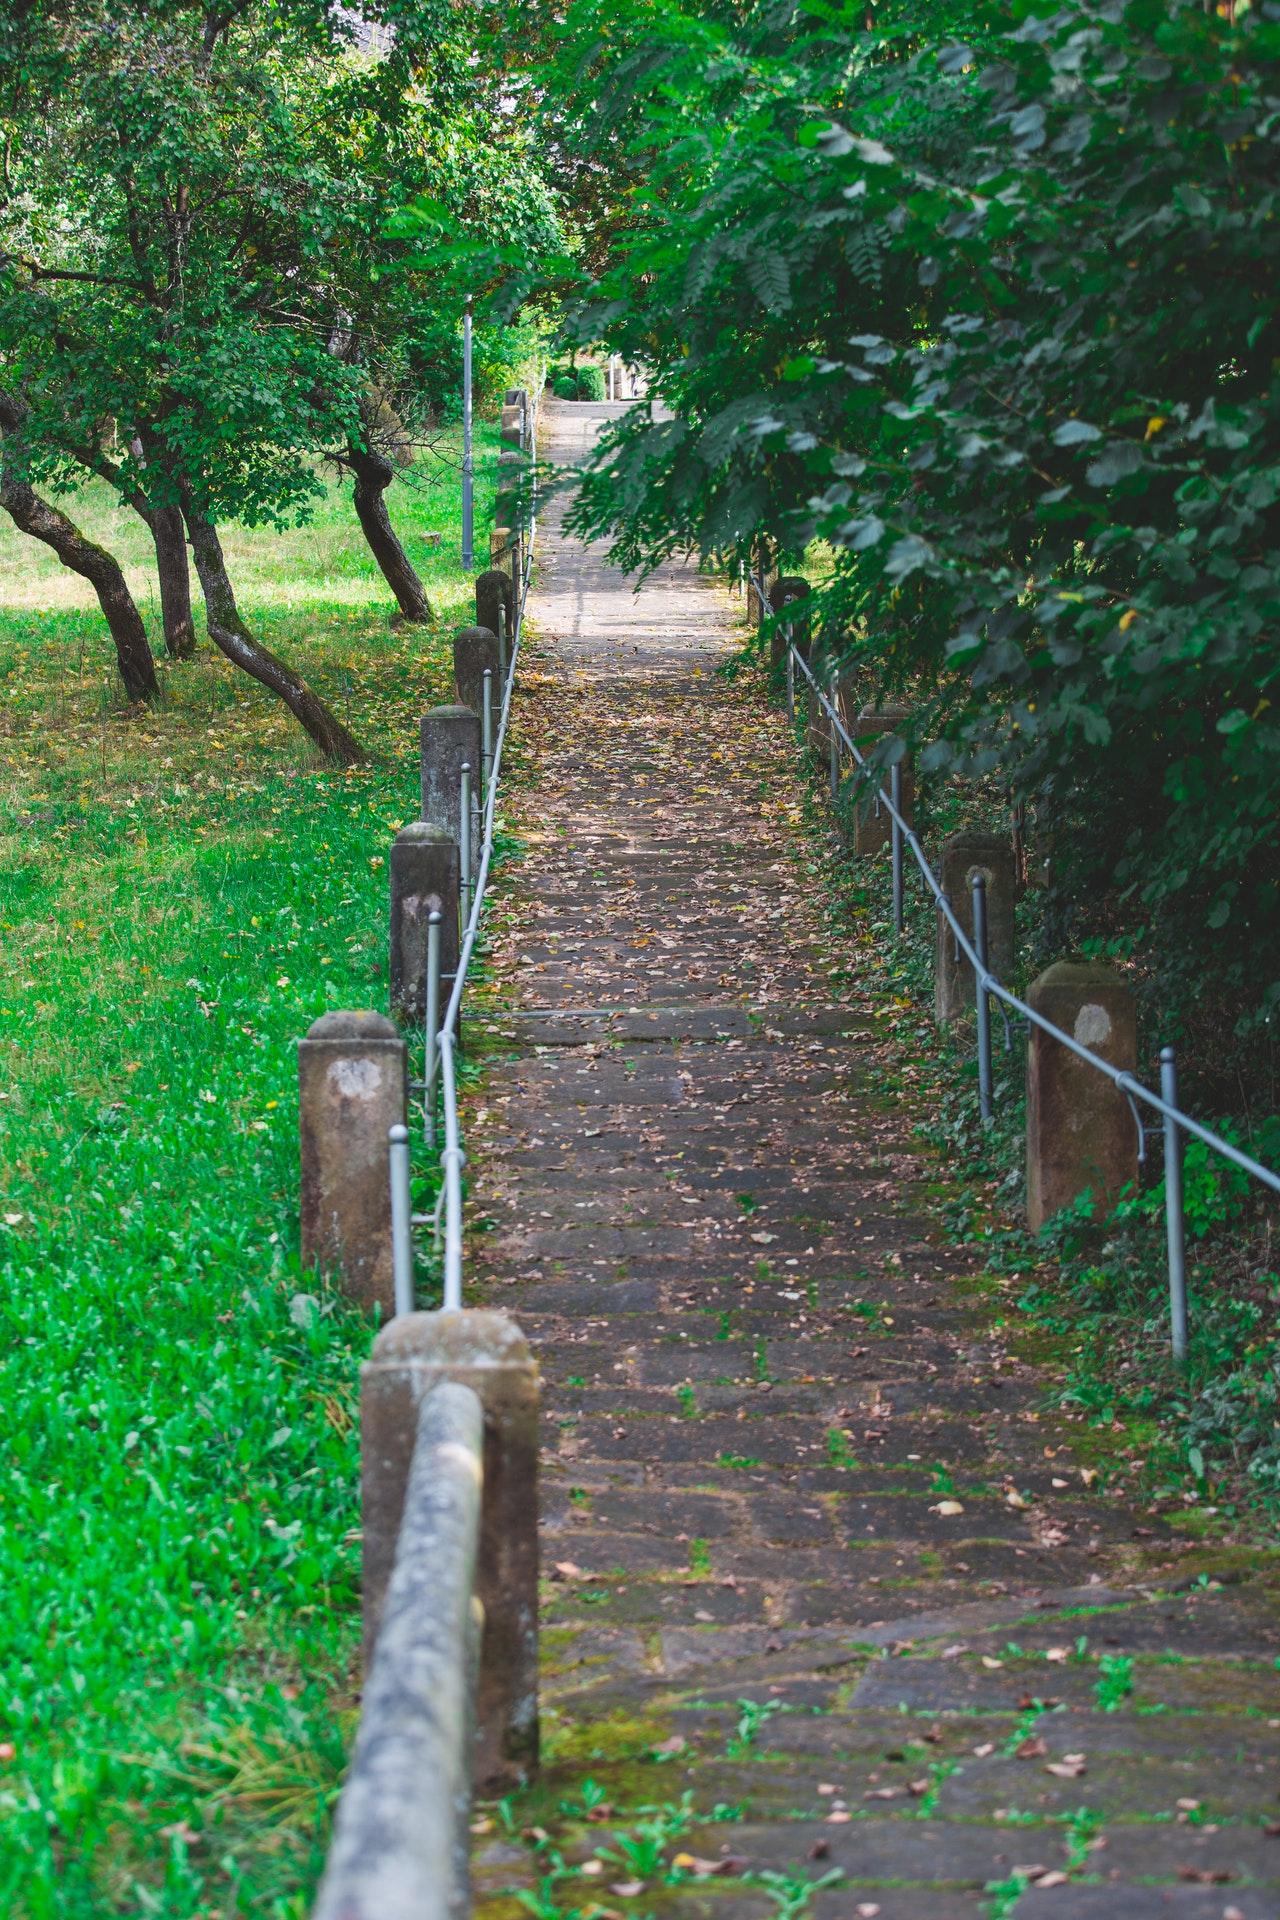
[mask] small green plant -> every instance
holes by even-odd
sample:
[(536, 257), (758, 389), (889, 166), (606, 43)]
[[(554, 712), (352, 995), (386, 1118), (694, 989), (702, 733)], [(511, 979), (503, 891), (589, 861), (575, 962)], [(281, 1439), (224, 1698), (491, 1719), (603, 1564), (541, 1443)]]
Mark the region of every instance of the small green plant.
[(744, 1698), (737, 1701), (738, 1717), (735, 1730), (726, 1747), (728, 1757), (738, 1757), (755, 1745), (761, 1728), (776, 1714), (783, 1710), (783, 1702), (775, 1700), (759, 1701)]
[(603, 1788), (592, 1779), (588, 1778), (582, 1782), (577, 1798), (565, 1798), (558, 1803), (560, 1812), (571, 1819), (590, 1814), (593, 1809), (605, 1804), (607, 1797)]
[(710, 1577), (712, 1569), (709, 1542), (702, 1538), (695, 1538), (689, 1542), (689, 1561), (690, 1571), (698, 1580)]
[(859, 1463), (850, 1443), (850, 1436), (843, 1430), (833, 1427), (827, 1431), (826, 1441), (828, 1457), (832, 1465), (842, 1469), (856, 1469)]
[(1133, 1659), (1123, 1655), (1102, 1655), (1098, 1664), (1099, 1676), (1094, 1688), (1095, 1696), (1100, 1707), (1108, 1713), (1118, 1709), (1133, 1692)]
[(668, 1849), (691, 1825), (693, 1817), (692, 1795), (686, 1792), (679, 1803), (670, 1803), (652, 1809), (646, 1818), (637, 1821), (628, 1831), (614, 1834), (615, 1847), (600, 1851), (600, 1859), (625, 1867), (629, 1875), (642, 1880), (652, 1879), (662, 1871)]
[(689, 1383), (682, 1383), (677, 1390), (677, 1398), (680, 1404), (682, 1412), (686, 1417), (696, 1417), (698, 1411), (695, 1391)]
[(758, 1210), (758, 1202), (754, 1195), (748, 1192), (743, 1192), (735, 1195), (736, 1202), (742, 1212), (749, 1217)]
[(798, 1920), (808, 1912), (814, 1896), (821, 1890), (841, 1884), (845, 1877), (840, 1869), (832, 1869), (817, 1879), (811, 1879), (801, 1874), (791, 1874), (770, 1869), (762, 1869), (742, 1876), (747, 1884), (762, 1887), (775, 1902), (776, 1920)]

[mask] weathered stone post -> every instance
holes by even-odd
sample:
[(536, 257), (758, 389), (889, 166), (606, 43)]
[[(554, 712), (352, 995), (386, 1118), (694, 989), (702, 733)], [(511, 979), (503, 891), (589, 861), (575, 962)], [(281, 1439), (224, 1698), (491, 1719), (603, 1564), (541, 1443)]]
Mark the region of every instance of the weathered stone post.
[[(772, 591), (778, 579), (776, 564), (771, 556), (771, 549), (769, 540), (761, 539), (755, 545), (751, 568), (753, 575), (763, 586), (766, 597), (771, 597)], [(746, 595), (746, 614), (748, 625), (755, 629), (761, 624), (762, 612), (758, 595), (752, 586), (748, 585)]]
[(446, 829), (422, 820), (405, 825), (396, 835), (390, 857), (390, 993), (392, 1009), (401, 1019), (419, 1024), (425, 1019), (429, 914), (435, 910), (441, 914), (441, 976), (445, 996), (450, 991), (458, 962), (459, 888), (459, 848)]
[(421, 781), (421, 816), (424, 821), (443, 829), (455, 844), (461, 842), (460, 771), (464, 762), (472, 767), (473, 819), (473, 847), (478, 818), (479, 771), (482, 751), (481, 722), (478, 712), (467, 706), (454, 704), (436, 707), (422, 717), (420, 725)]
[(509, 525), (502, 524), (494, 526), (490, 538), (490, 557), (491, 567), (495, 569), (504, 569), (511, 573), (515, 551), (515, 533)]
[[(460, 629), (453, 640), (453, 657), (456, 689), (459, 703), (476, 712), (481, 710), (483, 695), (483, 674), (486, 669), (492, 669), (495, 689), (499, 686), (499, 652), (497, 634), (487, 627), (476, 626)], [(478, 777), (478, 761), (472, 765)]]
[[(799, 576), (781, 576), (774, 583), (769, 593), (770, 606), (775, 615), (794, 603), (806, 600), (810, 591), (809, 583)], [(779, 622), (772, 632), (770, 659), (771, 675), (776, 681), (785, 663), (787, 637), (784, 622)], [(798, 612), (792, 617), (793, 627), (792, 637), (799, 653), (808, 661), (810, 644), (808, 621), (804, 614)]]
[[(888, 769), (873, 787), (862, 787), (853, 808), (848, 838), (851, 850), (860, 855), (874, 855), (891, 840), (891, 820), (887, 809), (877, 806), (876, 787), (888, 784)], [(849, 729), (852, 736), (864, 753), (868, 751), (868, 737), (898, 732), (909, 717), (910, 710), (903, 705), (876, 710), (864, 710)], [(910, 758), (904, 758), (902, 765), (902, 794), (901, 810), (908, 823), (913, 822), (914, 780)]]
[[(524, 518), (521, 506), (521, 488), (526, 462), (523, 456), (511, 451), (504, 451), (498, 455), (497, 489), (495, 499), (495, 523), (497, 527), (511, 530), (507, 561), (517, 574), (523, 569), (525, 540)], [(510, 553), (514, 551), (514, 564)]]
[[(1014, 865), (1010, 837), (966, 828), (948, 837), (942, 849), (940, 881), (952, 909), (968, 937), (973, 941), (973, 876), (980, 873), (986, 883), (988, 969), (1007, 985), (1011, 976), (1014, 957)], [(957, 960), (954, 936), (940, 908), (936, 910), (935, 1019), (941, 1027), (961, 1019), (975, 1005), (974, 972), (964, 955)]]
[[(1033, 1232), (1087, 1190), (1092, 1194), (1094, 1214), (1105, 1212), (1138, 1173), (1136, 1125), (1126, 1097), (1096, 1070), (1033, 1024), (1030, 1031), (1027, 1060), (1027, 1199), (1029, 1224)], [(1048, 968), (1030, 987), (1027, 998), (1031, 1008), (1122, 1072), (1136, 1071), (1136, 1019), (1133, 991), (1113, 970), (1099, 963), (1058, 962)]]
[(301, 1255), (303, 1264), (338, 1273), (345, 1291), (367, 1309), (381, 1308), (385, 1318), (394, 1312), (388, 1141), (389, 1129), (406, 1121), (407, 1061), (406, 1045), (389, 1018), (369, 1011), (338, 1011), (319, 1017), (299, 1044), (301, 1195)]
[(505, 610), (505, 631), (509, 661), (515, 627), (515, 595), (511, 574), (504, 569), (494, 568), (478, 575), (475, 584), (476, 612), (476, 626), (497, 634), (500, 609)]
[(525, 407), (518, 404), (505, 404), (501, 410), (500, 425), (500, 436), (504, 444), (518, 451), (523, 450), (525, 443)]
[(484, 1408), (484, 1487), (477, 1589), (484, 1613), (477, 1695), (476, 1786), (486, 1794), (502, 1792), (530, 1776), (538, 1758), (537, 1638), (538, 1521), (537, 1488), (539, 1385), (537, 1366), (517, 1325), (504, 1313), (470, 1310), (402, 1315), (380, 1331), (361, 1378), (364, 1639), (366, 1663), (371, 1653), (391, 1570), (422, 1398), (440, 1381), (458, 1381), (474, 1389)]

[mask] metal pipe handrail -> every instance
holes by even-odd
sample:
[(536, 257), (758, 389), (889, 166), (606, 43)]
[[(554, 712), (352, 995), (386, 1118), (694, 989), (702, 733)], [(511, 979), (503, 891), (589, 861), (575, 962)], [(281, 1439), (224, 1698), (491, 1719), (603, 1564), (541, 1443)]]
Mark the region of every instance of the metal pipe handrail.
[[(465, 1159), (458, 1116), (456, 1055), (461, 1004), (468, 970), (479, 934), (494, 846), (497, 795), (510, 718), (512, 697), (523, 634), (524, 613), (531, 581), (536, 522), (536, 492), (528, 529), (519, 595), (515, 603), (510, 656), (502, 689), (498, 728), (486, 781), (478, 865), (470, 879), (468, 910), (450, 997), (435, 1037), (436, 1076), (441, 1086), (444, 1123), (444, 1146), (440, 1156), (444, 1210), (443, 1309), (456, 1310), (462, 1307), (463, 1222), (462, 1175)], [(531, 431), (530, 455), (536, 469), (536, 439)]]
[(471, 1718), (480, 1625), (475, 1597), (483, 1490), (484, 1415), (479, 1396), (466, 1384), (445, 1380), (422, 1400), (390, 1580), (363, 1695), (362, 1714), (351, 1766), (340, 1796), (328, 1860), (311, 1920), (454, 1920), (468, 1909), (468, 1837), (471, 1790)]
[[(1127, 1099), (1138, 1130), (1140, 1159), (1145, 1157), (1146, 1130), (1138, 1113), (1138, 1102), (1162, 1117), (1164, 1129), (1166, 1168), (1166, 1216), (1173, 1353), (1180, 1362), (1186, 1357), (1187, 1323), (1181, 1137), (1188, 1134), (1270, 1190), (1280, 1195), (1280, 1176), (1176, 1105), (1176, 1060), (1171, 1046), (1161, 1050), (1161, 1092), (1157, 1094), (1134, 1075), (1112, 1065), (1016, 995), (991, 971), (985, 949), (985, 891), (980, 879), (974, 883), (975, 944), (958, 918), (902, 809), (900, 761), (890, 771), (890, 781), (876, 789), (876, 806), (886, 811), (892, 824), (895, 931), (903, 929), (902, 845), (909, 847), (926, 886), (954, 939), (957, 959), (963, 957), (973, 971), (978, 1022), (980, 1112), (985, 1125), (992, 1120), (990, 1038), (986, 996), (996, 999), (1008, 1038), (1007, 1008), (1058, 1043), (1110, 1082)], [(833, 799), (837, 791), (839, 743), (843, 744), (857, 766), (865, 771), (869, 765), (801, 651), (795, 645), (787, 624), (787, 710), (794, 716), (795, 673), (798, 666), (831, 724), (831, 780)], [(780, 611), (771, 606), (762, 581), (748, 569), (746, 578), (759, 602), (763, 618), (777, 618)]]

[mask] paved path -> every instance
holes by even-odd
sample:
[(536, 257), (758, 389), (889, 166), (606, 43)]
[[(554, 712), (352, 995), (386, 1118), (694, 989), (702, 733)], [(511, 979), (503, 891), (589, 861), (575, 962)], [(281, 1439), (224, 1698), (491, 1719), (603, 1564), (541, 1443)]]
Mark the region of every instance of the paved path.
[[(494, 1061), (471, 1115), (475, 1234), (469, 1258), (483, 1297), (514, 1310), (540, 1352), (545, 1375), (544, 1658), (548, 1768), (521, 1816), (583, 1874), (563, 1881), (554, 1911), (743, 1916), (780, 1911), (761, 1875), (844, 1876), (812, 1899), (817, 1920), (948, 1920), (1013, 1913), (1017, 1920), (1280, 1915), (1280, 1624), (1256, 1561), (1196, 1546), (1082, 1465), (1076, 1431), (1037, 1411), (1038, 1380), (1004, 1350), (969, 1254), (941, 1243), (877, 1010), (844, 975), (849, 955), (827, 936), (794, 817), (798, 793), (785, 734), (748, 684), (715, 677), (734, 642), (733, 603), (690, 570), (667, 568), (638, 598), (599, 555), (561, 537), (551, 515), (532, 612), (545, 649), (520, 698), (537, 771), (518, 808), (528, 855), (500, 924)], [(645, 1807), (689, 1793), (693, 1809), (654, 1867), (592, 1858)], [(537, 1877), (529, 1851), (495, 1827), (478, 1841), (478, 1885), (489, 1892)], [(560, 407), (550, 417), (551, 456), (572, 462), (606, 408)], [(564, 1814), (589, 1776), (607, 1801), (598, 1824)]]

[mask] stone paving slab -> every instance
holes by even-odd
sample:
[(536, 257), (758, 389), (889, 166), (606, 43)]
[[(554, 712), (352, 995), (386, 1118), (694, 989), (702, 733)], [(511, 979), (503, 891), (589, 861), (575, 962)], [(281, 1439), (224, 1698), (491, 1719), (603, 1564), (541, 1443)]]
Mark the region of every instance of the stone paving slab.
[[(856, 948), (828, 928), (796, 827), (797, 772), (785, 730), (748, 680), (715, 673), (740, 633), (730, 599), (689, 566), (663, 566), (637, 597), (601, 554), (564, 534), (562, 497), (545, 517), (518, 721), (530, 782), (505, 808), (524, 855), (490, 922), (495, 993), (470, 1023), (484, 1083), (467, 1097), (471, 1297), (515, 1312), (543, 1363), (544, 1775), (476, 1840), (480, 1910), (513, 1920), (512, 1887), (536, 1887), (555, 1851), (554, 1912), (619, 1920), (980, 1920), (1280, 1920), (1280, 1571), (1276, 1555), (1202, 1544), (1079, 1451), (1080, 1426), (1045, 1409), (1043, 1376), (1008, 1351), (981, 1288), (981, 1249), (946, 1244), (884, 1013), (856, 981)], [(552, 407), (550, 455), (571, 465), (609, 409)], [(621, 1842), (660, 1816), (670, 1823), (657, 1866), (624, 1872)], [(585, 1781), (607, 1810), (584, 1812)]]

